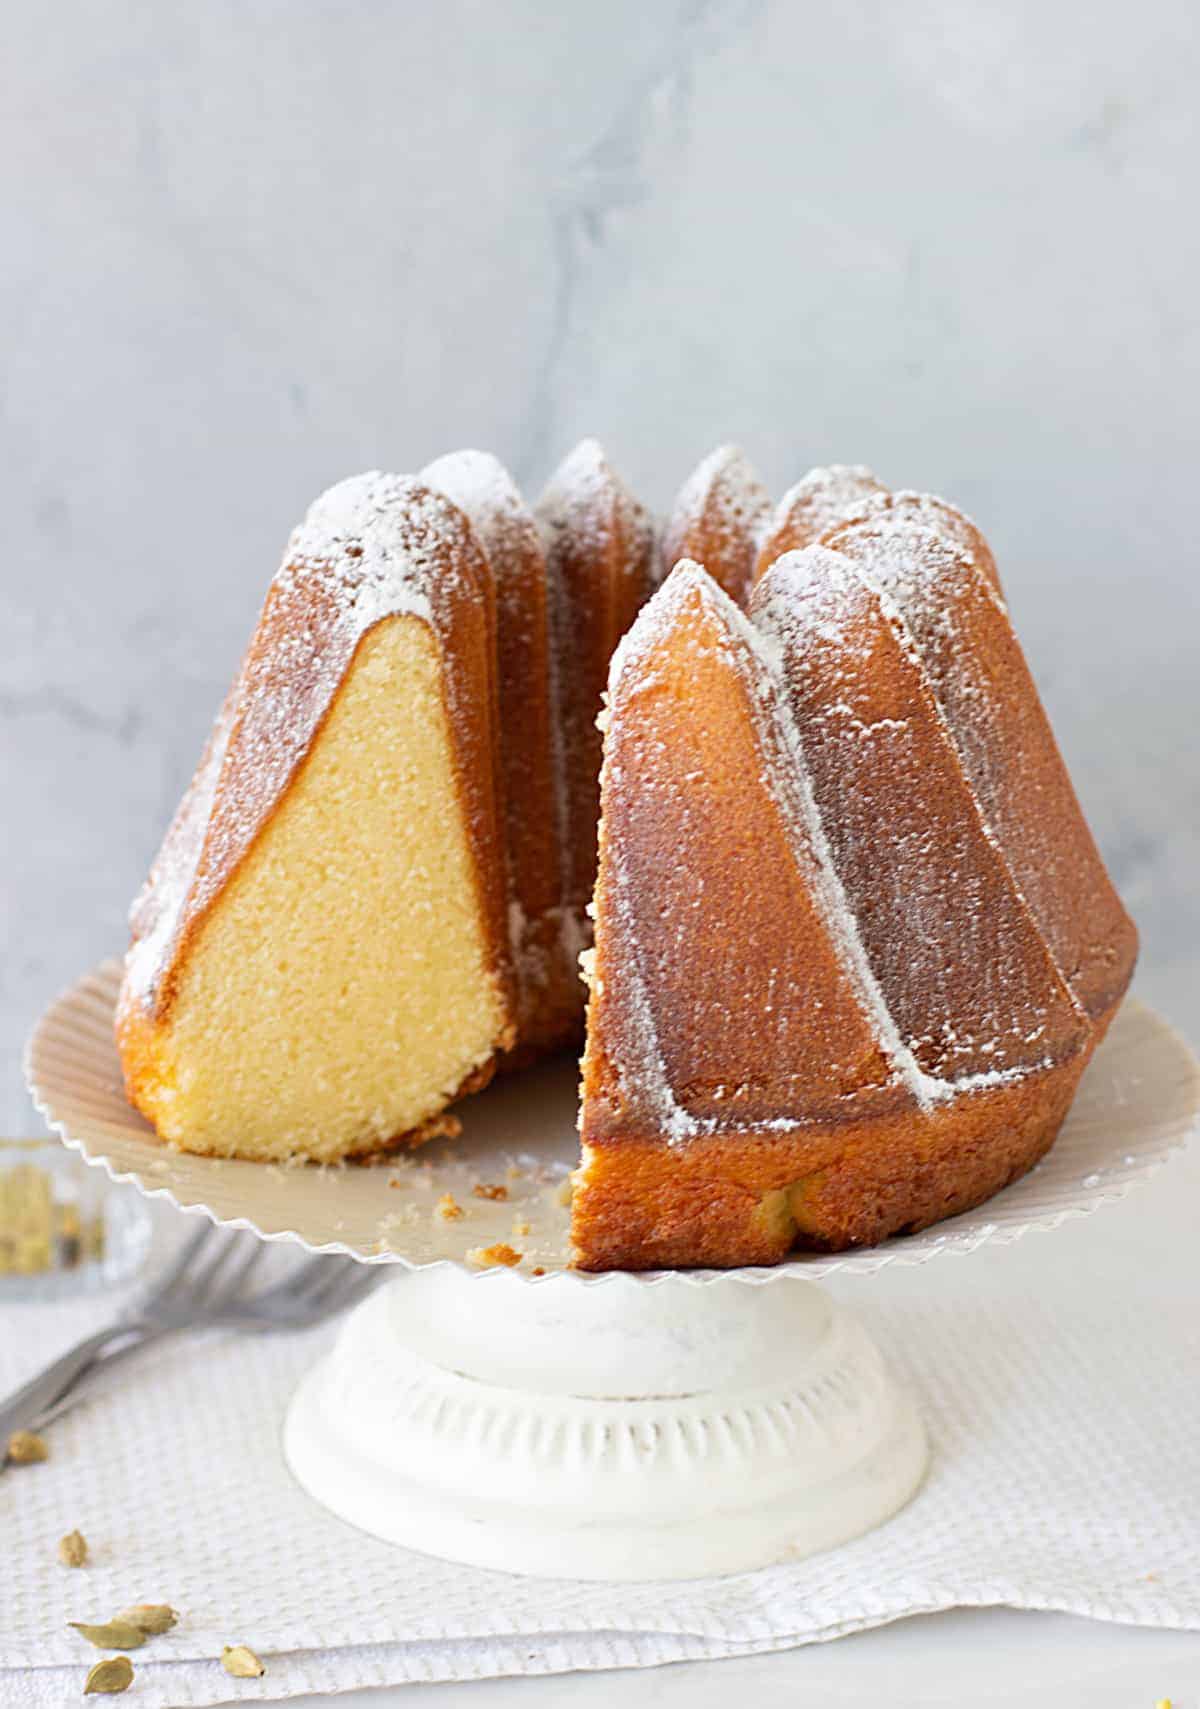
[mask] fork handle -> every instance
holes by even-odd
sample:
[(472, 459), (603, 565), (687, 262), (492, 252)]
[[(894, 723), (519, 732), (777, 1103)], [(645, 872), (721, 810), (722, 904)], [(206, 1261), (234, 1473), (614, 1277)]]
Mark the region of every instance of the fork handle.
[(139, 1319), (110, 1325), (79, 1342), (7, 1398), (0, 1407), (0, 1450), (13, 1430), (27, 1427), (67, 1392), (110, 1344), (130, 1338), (143, 1339), (151, 1327)]
[(105, 1381), (113, 1369), (121, 1367), (127, 1359), (153, 1346), (177, 1331), (159, 1327), (148, 1330), (138, 1338), (131, 1337), (111, 1350), (98, 1354), (56, 1398), (31, 1418), (29, 1427), (38, 1433), (84, 1401), (94, 1398), (97, 1391), (106, 1394), (111, 1386)]

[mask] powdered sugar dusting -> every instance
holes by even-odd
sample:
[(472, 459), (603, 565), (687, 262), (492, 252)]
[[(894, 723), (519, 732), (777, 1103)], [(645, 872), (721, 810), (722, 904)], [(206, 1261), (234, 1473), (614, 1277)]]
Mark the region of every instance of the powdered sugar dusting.
[[(670, 1145), (713, 1130), (714, 1123), (696, 1118), (677, 1101), (661, 1050), (656, 1022), (649, 997), (640, 941), (632, 911), (630, 879), (621, 850), (610, 830), (605, 830), (605, 862), (610, 881), (609, 899), (623, 951), (621, 1004), (626, 1023), (621, 1049), (612, 1065), (628, 1101), (644, 1107)], [(609, 708), (618, 697), (624, 675), (643, 671), (660, 644), (676, 600), (683, 590), (685, 576), (696, 567), (683, 563), (652, 598), (617, 647), (610, 662), (607, 702)], [(608, 786), (614, 762), (611, 745), (605, 740), (602, 787)], [(595, 990), (594, 961), (585, 957), (585, 973)]]
[(227, 747), (233, 716), (233, 695), (228, 696), (217, 718), (199, 767), (169, 827), (153, 867), (129, 914), (132, 940), (126, 959), (125, 996), (148, 1003), (152, 1000), (197, 869)]
[(701, 559), (706, 569), (731, 596), (740, 599), (752, 575), (759, 538), (770, 519), (771, 499), (739, 446), (722, 445), (704, 458), (682, 486), (664, 531), (660, 571), (665, 577), (681, 558)]
[[(507, 469), (490, 453), (467, 449), (441, 457), (424, 468), (421, 478), (453, 501), (465, 512), (486, 553), (496, 586), (500, 677), (500, 733), (505, 789), (511, 946), (518, 973), (522, 1021), (534, 1025), (542, 995), (555, 981), (546, 946), (557, 936), (562, 950), (560, 965), (571, 989), (577, 961), (551, 919), (549, 939), (543, 924), (551, 913), (560, 922), (566, 887), (565, 855), (568, 833), (565, 756), (557, 649), (550, 642), (550, 603), (544, 550), (534, 518)], [(553, 835), (544, 834), (546, 813), (552, 817)]]
[(313, 739), (363, 635), (385, 617), (409, 614), (439, 631), (450, 598), (462, 593), (468, 572), (462, 552), (446, 552), (446, 541), (467, 532), (457, 512), (445, 500), (411, 478), (373, 472), (342, 481), (317, 499), (292, 537), (264, 605), (258, 628), (200, 772), (171, 829), (134, 917), (135, 940), (128, 957), (125, 999), (153, 1010), (186, 921), (200, 916), (247, 852), (265, 818), (286, 788)]
[(815, 467), (784, 494), (763, 534), (756, 575), (760, 578), (775, 560), (786, 551), (800, 549), (819, 541), (834, 527), (859, 509), (871, 496), (886, 495), (887, 490), (870, 469), (863, 465), (832, 465)]
[[(979, 528), (966, 513), (937, 496), (904, 489), (890, 494), (881, 488), (876, 492), (864, 494), (859, 502), (850, 506), (830, 526), (830, 533), (838, 523), (856, 522), (890, 515), (895, 519), (902, 516), (906, 527), (913, 529), (914, 559), (922, 556), (921, 538), (940, 542), (943, 548), (955, 554), (959, 563), (981, 572), (1000, 608), (1006, 610), (999, 577), (992, 554)], [(913, 567), (919, 574), (921, 566), (915, 562)]]
[[(790, 834), (791, 851), (815, 899), (830, 943), (836, 948), (846, 978), (885, 1058), (919, 1104), (926, 1107), (945, 1090), (925, 1077), (898, 1032), (869, 965), (833, 861), (815, 803), (800, 741), (786, 702), (779, 653), (699, 565), (685, 559), (672, 573), (613, 657), (609, 697), (617, 699), (625, 672), (637, 672), (640, 680), (652, 679), (656, 654), (682, 603), (698, 595), (729, 639), (730, 656), (746, 679), (749, 701), (764, 724), (763, 779)], [(720, 1126), (709, 1119), (700, 1122), (679, 1104), (665, 1067), (628, 898), (629, 879), (617, 849), (608, 845), (614, 904), (628, 963), (621, 968), (628, 987), (623, 993), (634, 1048), (616, 1070), (641, 1097), (649, 1097), (665, 1133), (673, 1142)], [(795, 1126), (794, 1119), (780, 1118), (780, 1127)]]
[(445, 506), (412, 478), (375, 472), (349, 478), (329, 489), (314, 502), (300, 527), (293, 533), (284, 562), (269, 594), (286, 596), (317, 574), (338, 612), (358, 637), (384, 615), (406, 612), (434, 622), (428, 584), (436, 565), (439, 545), (438, 526), (446, 520)]
[(562, 766), (566, 780), (565, 840), (570, 870), (563, 903), (577, 914), (577, 931), (566, 934), (587, 945), (591, 927), (583, 916), (594, 887), (601, 748), (596, 722), (612, 653), (651, 590), (655, 537), (653, 519), (620, 479), (596, 439), (584, 439), (560, 463), (534, 510), (546, 554), (552, 661)]
[(922, 1073), (910, 1048), (902, 1040), (866, 954), (856, 920), (847, 900), (818, 809), (801, 741), (786, 697), (782, 656), (775, 638), (762, 632), (732, 604), (725, 614), (748, 649), (759, 657), (771, 689), (763, 696), (779, 747), (789, 763), (767, 769), (766, 781), (797, 830), (793, 847), (800, 856), (809, 855), (813, 892), (820, 900), (829, 937), (839, 949), (865, 1012), (871, 1019), (878, 1044), (916, 1100), (924, 1108), (943, 1093)]
[(523, 522), (528, 513), (518, 488), (503, 464), (493, 454), (474, 449), (464, 449), (446, 454), (430, 462), (421, 472), (420, 478), (428, 485), (446, 494), (472, 517), (486, 549), (501, 544), (498, 531), (505, 519)]
[(837, 552), (814, 546), (779, 559), (756, 589), (753, 617), (781, 646), (797, 725), (838, 868), (888, 1005), (924, 1072), (958, 1091), (996, 1072), (1027, 1073), (1043, 1063), (1028, 1047), (1051, 1031), (1057, 1060), (1081, 1048), (1087, 1031), (980, 809), (909, 632), (897, 607), (865, 570)]
[(614, 470), (598, 440), (585, 437), (560, 463), (538, 502), (535, 515), (544, 532), (570, 530), (577, 544), (602, 551), (610, 545), (615, 525), (628, 537), (631, 556), (648, 554), (654, 538), (654, 522), (649, 510), (639, 502)]
[(988, 549), (968, 520), (942, 501), (913, 493), (865, 504), (861, 515), (831, 535), (828, 544), (860, 565), (895, 602), (910, 633), (988, 825), (1061, 974), (1090, 1017), (1106, 1014), (1127, 983), (1136, 950), (1136, 935), (1112, 887), (1082, 815), (1026, 663), (1011, 628)]

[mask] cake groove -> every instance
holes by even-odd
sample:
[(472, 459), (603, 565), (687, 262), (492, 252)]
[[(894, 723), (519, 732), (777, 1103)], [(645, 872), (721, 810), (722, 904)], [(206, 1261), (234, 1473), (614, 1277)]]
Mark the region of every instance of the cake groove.
[(873, 499), (858, 517), (828, 535), (825, 544), (864, 567), (897, 604), (917, 648), (978, 801), (1063, 976), (1094, 1023), (1106, 1026), (1126, 987), (1136, 948), (1136, 933), (1109, 880), (1077, 800), (1007, 613), (986, 545), (964, 545), (978, 531), (949, 506), (911, 493)]

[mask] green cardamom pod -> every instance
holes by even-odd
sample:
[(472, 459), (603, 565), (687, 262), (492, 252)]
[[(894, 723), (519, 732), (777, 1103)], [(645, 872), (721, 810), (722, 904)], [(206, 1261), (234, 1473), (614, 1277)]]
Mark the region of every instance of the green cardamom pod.
[(70, 1626), (95, 1647), (103, 1649), (130, 1650), (140, 1647), (145, 1641), (147, 1635), (131, 1622), (121, 1619), (102, 1624), (67, 1622)]
[(224, 1646), (220, 1661), (226, 1672), (235, 1677), (248, 1678), (260, 1677), (266, 1671), (264, 1665), (254, 1652), (244, 1645)]
[(119, 1623), (132, 1625), (148, 1637), (162, 1634), (172, 1629), (179, 1619), (176, 1613), (169, 1605), (139, 1604), (123, 1610), (117, 1618)]
[(10, 1435), (7, 1442), (7, 1457), (14, 1465), (26, 1465), (44, 1461), (49, 1457), (49, 1450), (44, 1438), (34, 1432), (24, 1429), (18, 1429)]
[(60, 1539), (58, 1546), (58, 1558), (62, 1564), (71, 1567), (81, 1567), (87, 1562), (88, 1552), (86, 1540), (78, 1530), (74, 1530)]
[(101, 1660), (93, 1665), (86, 1676), (84, 1694), (115, 1694), (125, 1691), (133, 1680), (134, 1672), (132, 1665), (125, 1655)]

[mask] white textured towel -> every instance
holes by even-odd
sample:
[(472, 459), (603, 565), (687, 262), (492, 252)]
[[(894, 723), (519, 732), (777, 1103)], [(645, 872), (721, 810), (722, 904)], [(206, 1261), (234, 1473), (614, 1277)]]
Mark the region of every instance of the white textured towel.
[[(638, 1665), (783, 1648), (950, 1606), (1002, 1604), (1154, 1626), (1200, 1629), (1200, 1265), (1186, 1230), (1194, 1226), (1200, 1167), (1188, 1156), (1121, 1205), (1018, 1245), (840, 1283), (835, 1291), (869, 1322), (918, 1394), (933, 1438), (933, 1470), (916, 1500), (888, 1526), (818, 1559), (724, 1579), (647, 1587), (523, 1580), (442, 1563), (362, 1537), (316, 1507), (291, 1481), (278, 1451), (281, 1419), (292, 1388), (333, 1331), (255, 1341), (223, 1336), (182, 1342), (127, 1365), (120, 1394), (92, 1402), (52, 1428), (49, 1462), (0, 1474), (0, 1703), (18, 1709), (56, 1709), (75, 1698), (94, 1654), (65, 1622), (108, 1617), (132, 1601), (169, 1601), (182, 1612), (178, 1628), (134, 1654), (138, 1705), (180, 1708), (391, 1683)], [(112, 1301), (84, 1308), (0, 1306), (0, 1394), (111, 1308)], [(233, 1642), (249, 1643), (268, 1664), (261, 1681), (229, 1680), (214, 1658)], [(74, 1571), (57, 1563), (56, 1539), (76, 1527), (89, 1539), (92, 1564)]]

